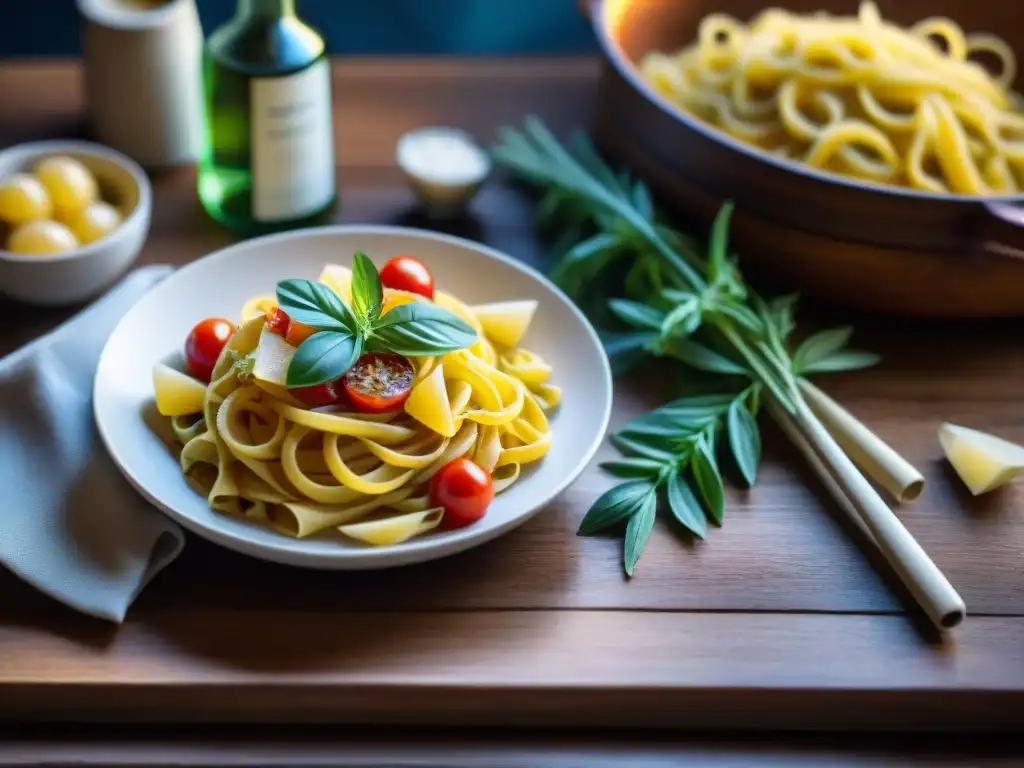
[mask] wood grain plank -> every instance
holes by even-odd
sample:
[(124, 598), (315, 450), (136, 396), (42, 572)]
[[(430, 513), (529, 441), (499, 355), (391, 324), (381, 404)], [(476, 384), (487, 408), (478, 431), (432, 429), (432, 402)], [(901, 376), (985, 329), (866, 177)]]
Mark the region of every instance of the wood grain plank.
[(40, 729), (0, 734), (0, 767), (32, 765), (110, 768), (205, 768), (209, 766), (305, 768), (309, 766), (372, 766), (376, 768), (563, 768), (677, 767), (730, 768), (858, 768), (862, 766), (897, 765), (991, 768), (1020, 765), (1021, 747), (1009, 739), (931, 736), (925, 740), (883, 735), (864, 736), (787, 734), (767, 736), (758, 734), (688, 734), (684, 737), (648, 731), (628, 731), (616, 734), (558, 730), (539, 732), (503, 729), (409, 729), (275, 728), (271, 735), (265, 729), (223, 728), (214, 733), (200, 728), (149, 729), (147, 734), (106, 728), (65, 729), (49, 726), (43, 734)]
[[(301, 720), (723, 726), (826, 728), (986, 728), (1019, 725), (1024, 707), (1024, 605), (1024, 497), (1018, 487), (977, 500), (966, 495), (941, 459), (934, 431), (946, 419), (1024, 440), (1019, 390), (1024, 368), (1023, 323), (926, 324), (836, 315), (812, 304), (806, 327), (855, 321), (858, 344), (881, 352), (886, 360), (877, 370), (822, 381), (825, 387), (923, 470), (929, 482), (923, 499), (898, 513), (964, 596), (971, 616), (950, 644), (940, 645), (905, 612), (902, 592), (872, 552), (839, 520), (792, 449), (768, 429), (765, 462), (756, 491), (730, 494), (726, 526), (698, 546), (685, 545), (658, 527), (632, 581), (621, 577), (619, 541), (572, 535), (587, 506), (611, 482), (593, 466), (546, 511), (510, 535), (477, 550), (436, 563), (377, 573), (320, 573), (260, 563), (191, 538), (184, 554), (146, 590), (120, 631), (73, 614), (6, 574), (0, 575), (0, 711), (6, 718)], [(486, 141), (498, 126), (537, 112), (562, 135), (584, 122), (593, 95), (594, 61), (551, 60), (536, 62), (347, 61), (334, 67), (341, 195), (337, 222), (381, 222), (443, 228), (422, 218), (393, 163), (394, 140), (406, 129), (430, 122), (458, 123)], [(82, 132), (80, 78), (74, 63), (0, 66), (0, 144)], [(195, 200), (195, 173), (184, 169), (154, 175), (153, 230), (139, 261), (183, 264), (234, 241), (207, 219)], [(531, 231), (531, 201), (498, 176), (478, 196), (471, 215), (442, 229), (492, 245), (543, 269), (546, 249)], [(617, 385), (614, 424), (657, 405), (672, 390), (673, 377), (657, 367)], [(0, 300), (0, 356), (48, 329), (69, 312), (34, 310)]]
[(168, 612), (124, 625), (117, 631), (68, 620), (57, 629), (25, 623), (0, 629), (0, 718), (22, 720), (132, 721), (379, 722), (575, 726), (587, 725), (763, 728), (890, 729), (995, 728), (1019, 724), (1024, 710), (1024, 619), (974, 617), (952, 641), (927, 641), (900, 617), (592, 611), (511, 611), (329, 614), (265, 612)]

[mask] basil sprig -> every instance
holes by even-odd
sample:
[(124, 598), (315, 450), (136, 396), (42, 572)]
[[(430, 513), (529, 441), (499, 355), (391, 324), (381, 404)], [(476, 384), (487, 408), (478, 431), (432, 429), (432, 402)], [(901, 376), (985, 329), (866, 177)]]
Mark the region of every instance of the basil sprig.
[(291, 279), (278, 282), (276, 293), (278, 306), (294, 320), (317, 330), (298, 347), (288, 368), (287, 387), (312, 386), (336, 379), (350, 369), (365, 351), (390, 352), (410, 356), (438, 355), (471, 346), (478, 339), (475, 331), (458, 317), (436, 305), (418, 301), (399, 306), (382, 316), (383, 290), (376, 267), (364, 253), (356, 252), (353, 259), (351, 308), (327, 286), (310, 280)]

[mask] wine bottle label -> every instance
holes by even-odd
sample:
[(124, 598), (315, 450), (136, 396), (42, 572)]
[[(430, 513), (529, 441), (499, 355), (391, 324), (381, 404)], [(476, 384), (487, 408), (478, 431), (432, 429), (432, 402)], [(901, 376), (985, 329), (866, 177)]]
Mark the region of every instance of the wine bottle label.
[(252, 201), (254, 218), (261, 221), (287, 220), (310, 215), (324, 208), (336, 193), (329, 67), (327, 60), (320, 60), (301, 72), (288, 76), (272, 78), (253, 78), (250, 82), (252, 175)]

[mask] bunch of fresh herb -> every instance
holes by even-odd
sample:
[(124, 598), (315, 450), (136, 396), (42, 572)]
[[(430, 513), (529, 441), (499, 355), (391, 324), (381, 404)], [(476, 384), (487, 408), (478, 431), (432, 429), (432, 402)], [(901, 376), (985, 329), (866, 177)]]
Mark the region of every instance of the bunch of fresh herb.
[(762, 444), (756, 418), (763, 397), (770, 397), (788, 414), (804, 406), (797, 380), (806, 374), (864, 368), (878, 361), (874, 354), (845, 349), (852, 329), (828, 330), (809, 337), (790, 354), (796, 296), (762, 299), (746, 284), (727, 240), (733, 205), (724, 204), (713, 224), (706, 250), (690, 237), (667, 226), (655, 210), (647, 187), (626, 173), (613, 173), (581, 134), (567, 150), (535, 118), (528, 118), (522, 131), (505, 127), (493, 152), (495, 159), (544, 191), (537, 210), (540, 225), (557, 225), (563, 234), (562, 248), (552, 276), (600, 325), (617, 324), (619, 328), (601, 334), (615, 374), (623, 374), (649, 356), (670, 358), (713, 383), (715, 391), (674, 401), (629, 423), (610, 438), (624, 458), (601, 466), (627, 481), (599, 497), (582, 521), (578, 534), (587, 536), (625, 522), (624, 569), (631, 574), (652, 529), (660, 497), (674, 519), (695, 536), (705, 537), (708, 518), (718, 526), (723, 520), (724, 493), (719, 458), (726, 446), (746, 485), (754, 485)]
[(351, 308), (328, 286), (310, 280), (292, 279), (279, 282), (276, 291), (278, 305), (294, 320), (317, 330), (298, 347), (289, 367), (286, 380), (289, 387), (312, 386), (336, 379), (350, 369), (364, 352), (389, 352), (409, 356), (439, 355), (471, 346), (477, 339), (476, 332), (465, 322), (450, 312), (432, 303), (417, 301), (395, 307), (382, 316), (383, 290), (376, 266), (363, 252), (357, 252), (353, 259)]

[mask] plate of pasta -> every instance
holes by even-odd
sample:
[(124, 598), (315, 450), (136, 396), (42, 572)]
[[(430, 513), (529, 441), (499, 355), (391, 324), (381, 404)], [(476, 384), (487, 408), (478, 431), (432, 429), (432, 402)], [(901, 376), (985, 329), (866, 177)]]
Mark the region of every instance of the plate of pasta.
[(533, 270), (494, 250), (461, 239), (403, 228), (356, 226), (299, 231), (247, 241), (208, 256), (168, 277), (127, 313), (107, 342), (95, 377), (94, 404), (98, 430), (116, 464), (142, 494), (185, 527), (231, 549), (275, 562), (329, 569), (379, 568), (439, 558), (491, 540), (537, 513), (577, 477), (598, 448), (611, 412), (611, 375), (601, 344), (587, 320), (561, 292)]

